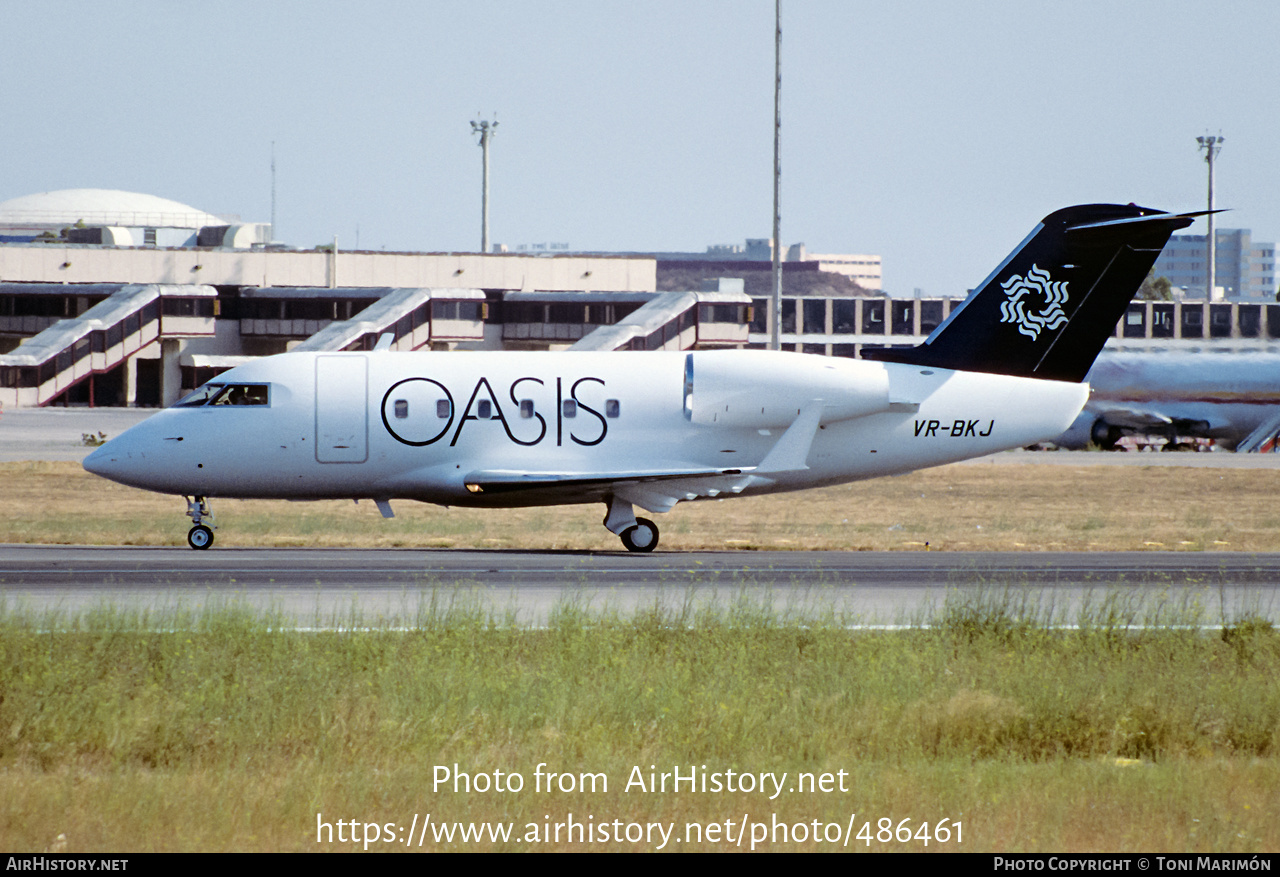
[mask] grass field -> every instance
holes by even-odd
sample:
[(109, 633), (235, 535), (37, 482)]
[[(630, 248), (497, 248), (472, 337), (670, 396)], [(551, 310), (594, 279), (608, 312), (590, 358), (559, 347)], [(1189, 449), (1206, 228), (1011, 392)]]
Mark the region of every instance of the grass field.
[[(1271, 470), (967, 464), (802, 493), (680, 504), (670, 515), (656, 515), (664, 550), (727, 549), (923, 550), (927, 541), (930, 550), (1280, 550), (1280, 473)], [(219, 546), (301, 546), (618, 549), (619, 541), (602, 527), (603, 505), (486, 511), (435, 507), (407, 501), (394, 502), (397, 518), (384, 521), (371, 503), (214, 500)], [(151, 545), (183, 545), (189, 524), (182, 499), (123, 487), (90, 475), (73, 463), (0, 463), (0, 542)]]
[[(148, 619), (103, 612), (48, 632), (50, 620), (7, 613), (0, 623), (0, 841), (9, 850), (318, 850), (363, 848), (317, 829), (340, 819), (379, 825), (375, 850), (394, 849), (412, 821), (510, 824), (521, 840), (444, 841), (428, 833), (421, 849), (585, 849), (582, 842), (528, 837), (567, 820), (674, 826), (680, 849), (737, 848), (689, 831), (743, 818), (753, 825), (870, 826), (851, 849), (924, 850), (922, 840), (885, 840), (880, 820), (932, 833), (945, 818), (950, 840), (927, 848), (963, 851), (1254, 852), (1280, 849), (1280, 636), (1267, 624), (1238, 623), (1211, 637), (1170, 624), (1135, 634), (1118, 629), (1103, 611), (1082, 630), (1064, 634), (990, 605), (944, 607), (931, 630), (855, 634), (824, 622), (784, 623), (748, 606), (687, 616), (649, 613), (628, 619), (590, 617), (565, 608), (546, 630), (521, 630), (459, 607), (424, 619), (417, 631), (313, 634), (272, 630), (269, 621), (226, 609)], [(774, 786), (654, 791), (647, 782), (670, 771), (787, 775)], [(453, 787), (454, 772), (523, 779), (520, 791)], [(780, 837), (774, 832), (759, 849), (829, 849), (839, 845)], [(590, 844), (595, 849), (654, 849), (657, 841), (636, 839)], [(550, 787), (534, 788), (540, 773), (561, 775)]]

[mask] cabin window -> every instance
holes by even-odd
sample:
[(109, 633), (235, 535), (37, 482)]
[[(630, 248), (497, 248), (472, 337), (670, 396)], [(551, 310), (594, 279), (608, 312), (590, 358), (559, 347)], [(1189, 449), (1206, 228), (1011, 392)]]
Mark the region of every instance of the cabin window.
[(407, 400), (399, 399), (394, 402), (394, 416), (398, 419), (405, 419), (408, 417), (409, 405)]
[(480, 400), (477, 405), (477, 417), (480, 419), (491, 419), (492, 415), (492, 404), (490, 400), (484, 399), (486, 400)]
[(437, 418), (442, 419), (449, 419), (451, 416), (451, 404), (449, 399), (439, 399), (436, 403)]
[(577, 411), (577, 401), (570, 399), (562, 401), (562, 414), (564, 418), (572, 418), (576, 417)]
[(610, 418), (617, 418), (620, 413), (620, 401), (617, 399), (606, 399), (605, 410), (606, 416)]
[(533, 417), (534, 413), (534, 402), (530, 399), (520, 400), (520, 417), (524, 419), (529, 419)]

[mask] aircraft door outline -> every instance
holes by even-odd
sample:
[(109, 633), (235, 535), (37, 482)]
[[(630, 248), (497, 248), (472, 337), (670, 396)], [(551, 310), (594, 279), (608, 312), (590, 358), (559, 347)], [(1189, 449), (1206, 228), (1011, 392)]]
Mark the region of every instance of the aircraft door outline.
[(362, 355), (322, 355), (315, 358), (315, 456), (318, 463), (364, 463), (368, 458), (368, 409), (367, 402), (368, 368), (367, 357)]

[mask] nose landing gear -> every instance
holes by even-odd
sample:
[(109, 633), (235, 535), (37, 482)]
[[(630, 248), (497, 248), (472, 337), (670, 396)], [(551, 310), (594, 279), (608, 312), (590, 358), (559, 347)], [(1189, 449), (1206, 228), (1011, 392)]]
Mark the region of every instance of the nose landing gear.
[[(193, 525), (188, 533), (187, 540), (191, 549), (202, 550), (209, 548), (214, 542), (213, 530), (217, 527), (207, 499), (204, 495), (193, 497), (185, 497), (187, 501), (187, 516), (192, 517)], [(208, 525), (203, 523), (207, 519)]]

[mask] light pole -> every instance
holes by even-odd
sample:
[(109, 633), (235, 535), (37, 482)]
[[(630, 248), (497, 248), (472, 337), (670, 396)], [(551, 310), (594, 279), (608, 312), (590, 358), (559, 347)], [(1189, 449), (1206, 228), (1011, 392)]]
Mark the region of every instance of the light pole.
[(276, 171), (275, 148), (275, 141), (271, 141), (271, 148), (270, 164), (271, 180), (271, 230), (270, 237), (272, 242), (278, 240), (276, 233)]
[(497, 121), (477, 120), (471, 122), (472, 133), (479, 136), (479, 144), (482, 149), (483, 172), (482, 179), (482, 234), (481, 253), (488, 253), (489, 245), (489, 145), (498, 125)]
[(1208, 264), (1206, 294), (1206, 300), (1213, 300), (1216, 282), (1216, 242), (1214, 224), (1214, 162), (1224, 140), (1222, 135), (1196, 137), (1200, 148), (1205, 152), (1205, 160), (1208, 166), (1208, 217), (1207, 254)]
[(773, 196), (772, 253), (772, 294), (771, 298), (772, 322), (769, 349), (780, 350), (781, 301), (782, 274), (781, 270), (780, 209), (780, 120), (781, 66), (780, 62), (781, 34), (780, 0), (775, 0), (775, 87)]

